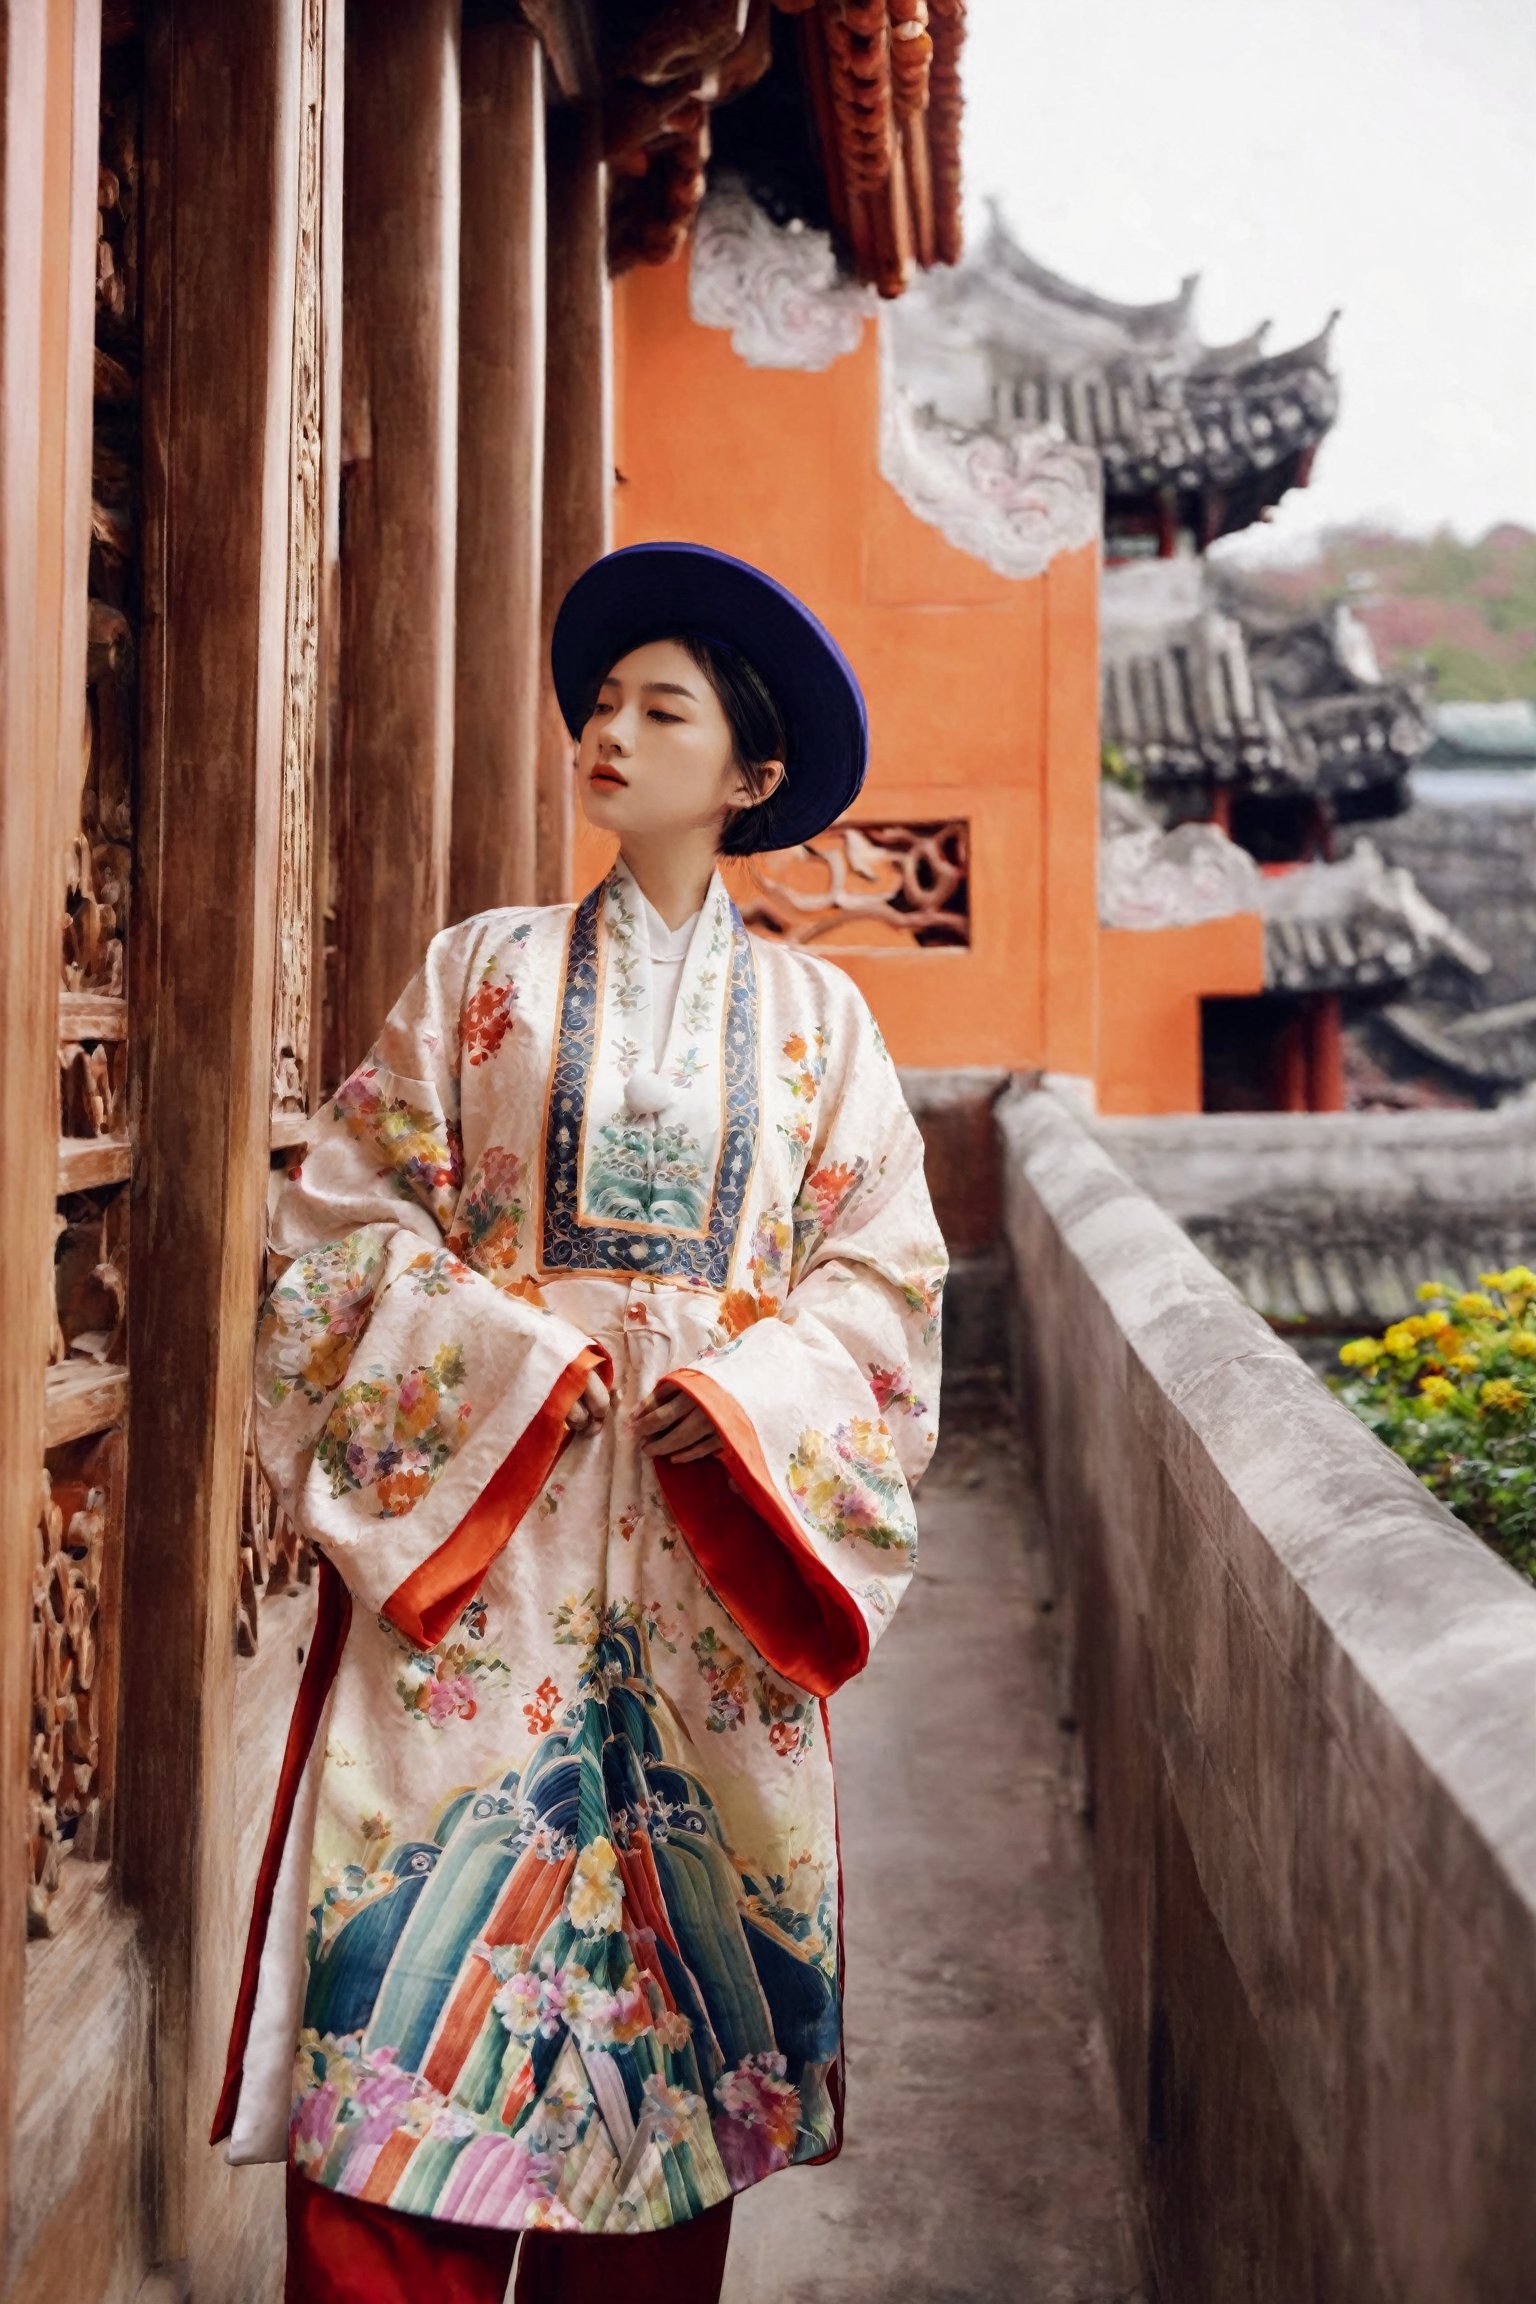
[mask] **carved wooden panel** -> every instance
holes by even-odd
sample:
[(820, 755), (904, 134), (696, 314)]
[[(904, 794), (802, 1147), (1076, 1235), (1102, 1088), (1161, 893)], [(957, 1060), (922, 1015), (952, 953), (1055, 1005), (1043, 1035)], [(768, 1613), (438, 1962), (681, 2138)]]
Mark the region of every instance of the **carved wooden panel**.
[(845, 948), (964, 947), (970, 943), (968, 863), (969, 825), (963, 820), (945, 822), (837, 825), (808, 844), (747, 861), (748, 891), (738, 900), (747, 925), (792, 944), (823, 943)]
[(41, 1481), (35, 1542), (32, 1650), (28, 1928), (33, 1936), (53, 1933), (52, 1904), (62, 1858), (104, 1859), (109, 1849), (116, 1715), (115, 1625), (120, 1564), (125, 1451), (121, 1429), (49, 1451)]
[(119, 1365), (125, 1356), (129, 1195), (119, 1188), (97, 1193), (66, 1196), (60, 1203), (55, 1217), (55, 1330), (50, 1360), (57, 1366), (72, 1358), (103, 1365)]
[(78, 821), (65, 858), (61, 908), (58, 1104), (60, 1194), (54, 1220), (55, 1319), (46, 1392), (46, 1437), (36, 1521), (32, 1637), (28, 1926), (33, 1935), (53, 1932), (53, 1898), (63, 1857), (104, 1858), (109, 1848), (125, 1467), (127, 1230), (129, 1148), (127, 1082), (129, 893), (132, 881), (137, 720), (137, 639), (140, 622), (140, 144), (142, 48), (127, 35), (103, 51), (99, 146), (89, 602)]
[[(324, 247), (326, 7), (332, 0), (304, 0), (300, 58), (300, 122), (296, 214), (284, 724), (272, 1046), (272, 1142), (288, 1143), (311, 1103), (317, 1085), (311, 1076), (316, 968), (316, 871), (322, 869), (316, 832), (318, 790), (324, 770), (324, 725), (327, 702), (321, 655), (322, 598), (326, 580), (325, 449), (325, 264), (339, 262), (339, 251)], [(256, 1652), (263, 1599), (312, 1580), (313, 1552), (274, 1503), (254, 1451), (247, 1414), (235, 1645), (242, 1656)]]
[(315, 783), (321, 705), (320, 618), (324, 532), (321, 236), (324, 102), (325, 0), (305, 0), (300, 58), (301, 87), (292, 396), (285, 703), (273, 1027), (272, 1105), (274, 1113), (303, 1112), (308, 1108), (313, 984), (314, 843)]

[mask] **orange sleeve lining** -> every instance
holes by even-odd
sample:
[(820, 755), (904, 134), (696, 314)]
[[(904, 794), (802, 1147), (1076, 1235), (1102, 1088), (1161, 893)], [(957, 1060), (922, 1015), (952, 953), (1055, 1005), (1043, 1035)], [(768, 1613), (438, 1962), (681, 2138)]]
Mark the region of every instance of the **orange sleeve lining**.
[(494, 1475), (447, 1539), (390, 1594), (381, 1611), (388, 1621), (419, 1647), (431, 1647), (446, 1634), (546, 1481), (570, 1435), (564, 1419), (594, 1369), (612, 1386), (612, 1364), (606, 1351), (596, 1344), (587, 1346), (569, 1363)]
[(869, 1630), (853, 1598), (815, 1553), (772, 1483), (751, 1419), (715, 1380), (692, 1370), (678, 1370), (664, 1380), (662, 1390), (683, 1392), (711, 1418), (724, 1443), (718, 1453), (683, 1465), (663, 1455), (653, 1459), (664, 1496), (711, 1588), (776, 1673), (817, 1696), (827, 1696), (865, 1666), (869, 1653)]

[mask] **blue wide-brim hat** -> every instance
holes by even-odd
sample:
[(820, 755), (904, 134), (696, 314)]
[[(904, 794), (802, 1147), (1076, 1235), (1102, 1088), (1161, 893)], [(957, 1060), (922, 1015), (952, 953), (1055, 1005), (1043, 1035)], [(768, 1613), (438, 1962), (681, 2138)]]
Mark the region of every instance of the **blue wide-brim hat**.
[(828, 827), (853, 801), (865, 780), (869, 730), (863, 694), (854, 671), (831, 634), (797, 596), (753, 565), (703, 545), (670, 541), (629, 545), (591, 564), (568, 590), (555, 619), (551, 647), (554, 684), (565, 725), (576, 739), (596, 687), (621, 657), (646, 639), (683, 631), (732, 647), (753, 665), (774, 699), (787, 733), (786, 773), (777, 792), (763, 805), (763, 849), (794, 846)]

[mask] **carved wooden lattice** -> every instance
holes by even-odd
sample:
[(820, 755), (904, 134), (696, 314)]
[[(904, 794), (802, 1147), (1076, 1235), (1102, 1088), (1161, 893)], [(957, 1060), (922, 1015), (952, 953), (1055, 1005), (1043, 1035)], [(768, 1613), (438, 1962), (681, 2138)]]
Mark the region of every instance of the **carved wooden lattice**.
[(55, 1325), (51, 1359), (56, 1366), (71, 1358), (106, 1365), (121, 1363), (125, 1353), (128, 1197), (122, 1190), (110, 1189), (102, 1193), (69, 1195), (59, 1202), (55, 1219)]
[(140, 346), (139, 249), (141, 44), (115, 17), (103, 53), (99, 151), (91, 526), (85, 708), (82, 719), (79, 818), (65, 861), (61, 925), (58, 1104), (61, 1186), (54, 1222), (55, 1314), (47, 1389), (48, 1446), (40, 1475), (33, 1604), (28, 1925), (33, 1934), (51, 1933), (61, 1858), (107, 1855), (115, 1730), (118, 1601), (126, 1446), (123, 1427), (129, 1152), (127, 1100), (128, 901), (131, 886), (137, 713), (136, 640), (140, 615)]
[(322, 487), (323, 410), (321, 248), (325, 0), (305, 0), (301, 49), (301, 93), (293, 361), (285, 704), (273, 1030), (273, 1110), (282, 1114), (307, 1110), (312, 1006), (313, 836), (317, 744), (320, 712), (320, 597), (324, 518)]
[[(321, 596), (325, 561), (323, 207), (326, 0), (304, 0), (300, 63), (301, 91), (293, 345), (284, 727), (272, 1047), (273, 1122), (305, 1115), (311, 1096), (317, 793), (322, 764)], [(245, 1443), (236, 1639), (239, 1654), (252, 1655), (258, 1643), (262, 1599), (311, 1581), (314, 1553), (276, 1505), (257, 1461), (248, 1416)]]
[(833, 943), (843, 948), (950, 947), (969, 945), (968, 823), (956, 820), (946, 822), (839, 825), (806, 844), (749, 861), (746, 874), (751, 887), (739, 905), (748, 926), (792, 944)]
[(50, 1452), (42, 1478), (36, 1534), (32, 1660), (28, 1913), (29, 1934), (51, 1934), (60, 1860), (68, 1852), (85, 1859), (105, 1857), (109, 1847), (116, 1709), (115, 1642), (111, 1636), (117, 1607), (125, 1450), (120, 1429)]

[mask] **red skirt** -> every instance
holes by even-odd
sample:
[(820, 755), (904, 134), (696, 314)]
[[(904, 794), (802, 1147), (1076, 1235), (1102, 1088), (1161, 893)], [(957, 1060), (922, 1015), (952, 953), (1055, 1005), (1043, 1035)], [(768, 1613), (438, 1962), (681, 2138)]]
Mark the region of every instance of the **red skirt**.
[(345, 2197), (289, 2168), (287, 2176), (287, 2267), (284, 2304), (421, 2304), (501, 2304), (517, 2257), (514, 2304), (717, 2304), (724, 2275), (733, 2200), (729, 2199), (683, 2223), (657, 2232), (621, 2236), (499, 2231), (417, 2216)]

